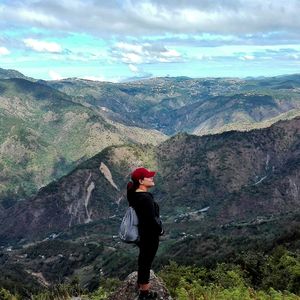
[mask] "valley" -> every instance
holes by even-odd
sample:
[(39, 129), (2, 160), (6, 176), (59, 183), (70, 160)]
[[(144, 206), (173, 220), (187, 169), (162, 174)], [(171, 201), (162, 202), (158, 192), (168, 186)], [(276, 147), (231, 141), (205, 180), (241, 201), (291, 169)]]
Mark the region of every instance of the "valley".
[(299, 77), (297, 75), (275, 78), (241, 80), (223, 79), (158, 78), (139, 82), (114, 84), (75, 79), (49, 82), (37, 81), (26, 78), (0, 78), (1, 154), (0, 261), (3, 268), (0, 280), (3, 287), (10, 290), (14, 287), (18, 292), (28, 295), (62, 282), (70, 282), (76, 278), (81, 286), (92, 291), (99, 285), (99, 278), (116, 277), (123, 279), (136, 268), (137, 248), (122, 244), (117, 237), (118, 227), (127, 205), (126, 186), (132, 169), (142, 165), (157, 172), (153, 193), (160, 206), (166, 234), (162, 238), (154, 269), (160, 270), (171, 262), (214, 268), (220, 263), (247, 264), (254, 263), (259, 255), (265, 258), (281, 246), (297, 256), (300, 244), (300, 156)]

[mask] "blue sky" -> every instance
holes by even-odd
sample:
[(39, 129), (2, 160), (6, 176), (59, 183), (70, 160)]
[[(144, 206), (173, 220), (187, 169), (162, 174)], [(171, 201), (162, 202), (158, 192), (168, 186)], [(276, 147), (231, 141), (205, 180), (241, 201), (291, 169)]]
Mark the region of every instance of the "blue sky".
[(223, 77), (272, 76), (286, 74), (300, 73), (300, 0), (279, 1), (275, 0), (214, 0), (150, 0), (146, 1), (122, 0), (98, 1), (86, 0), (0, 0), (0, 67), (6, 69), (15, 69), (28, 76), (49, 80), (71, 77), (77, 77), (105, 81), (117, 81), (162, 76)]

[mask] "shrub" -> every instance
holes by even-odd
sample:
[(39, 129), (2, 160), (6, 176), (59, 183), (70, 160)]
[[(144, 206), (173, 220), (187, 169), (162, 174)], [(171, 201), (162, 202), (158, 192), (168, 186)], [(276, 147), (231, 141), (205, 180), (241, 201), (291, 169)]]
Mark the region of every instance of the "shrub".
[(274, 252), (272, 256), (268, 257), (267, 261), (262, 267), (263, 278), (262, 282), (262, 286), (264, 289), (275, 288), (279, 290), (287, 290), (296, 294), (300, 294), (300, 261), (299, 257), (295, 254), (293, 254), (282, 247), (278, 247)]
[(3, 300), (16, 300), (18, 299), (17, 296), (12, 295), (10, 292), (5, 289), (0, 287), (0, 299)]

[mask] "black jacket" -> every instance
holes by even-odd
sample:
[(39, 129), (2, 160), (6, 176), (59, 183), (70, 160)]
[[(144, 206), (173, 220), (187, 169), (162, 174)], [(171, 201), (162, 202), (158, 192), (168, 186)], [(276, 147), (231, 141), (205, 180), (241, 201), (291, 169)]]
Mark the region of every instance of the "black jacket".
[(157, 237), (163, 233), (162, 223), (160, 219), (159, 210), (159, 205), (155, 202), (152, 194), (148, 192), (132, 192), (128, 197), (129, 205), (135, 209), (139, 222), (138, 229), (139, 227), (139, 233), (141, 238), (146, 237), (150, 238), (151, 237)]

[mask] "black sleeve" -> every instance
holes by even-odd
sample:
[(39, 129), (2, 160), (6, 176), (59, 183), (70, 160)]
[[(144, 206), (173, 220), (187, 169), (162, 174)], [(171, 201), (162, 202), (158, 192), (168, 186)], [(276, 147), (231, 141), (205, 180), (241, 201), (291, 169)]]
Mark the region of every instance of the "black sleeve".
[(146, 195), (141, 199), (139, 207), (135, 208), (138, 216), (139, 222), (139, 226), (142, 232), (151, 232), (156, 234), (159, 235), (163, 232), (161, 222), (159, 217), (159, 213), (156, 209), (155, 204), (153, 199), (151, 195)]

